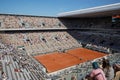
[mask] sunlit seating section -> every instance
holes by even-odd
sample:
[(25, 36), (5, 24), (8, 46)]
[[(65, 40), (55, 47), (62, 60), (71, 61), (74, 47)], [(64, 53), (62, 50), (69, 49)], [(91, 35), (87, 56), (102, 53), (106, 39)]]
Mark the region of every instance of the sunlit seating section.
[(53, 29), (55, 28), (60, 29), (62, 28), (65, 29), (67, 28), (72, 29), (70, 28), (75, 29), (84, 29), (82, 28), (91, 29), (89, 28), (93, 29), (91, 28), (95, 29), (99, 28), (100, 29), (111, 28), (111, 25), (109, 21), (109, 18), (87, 18), (83, 19), (83, 18), (78, 19), (80, 18), (75, 19), (77, 18), (73, 19), (75, 18), (71, 19), (62, 19), (55, 17), (39, 16), (23, 15), (11, 15), (13, 14), (9, 15), (11, 14), (2, 15), (1, 13), (0, 18), (0, 25), (1, 23), (0, 28), (3, 29), (50, 29), (48, 28)]
[(5, 43), (9, 45), (11, 45), (15, 47), (16, 48), (20, 47), (24, 47), (27, 53), (33, 55), (38, 54), (51, 53), (49, 52), (59, 51), (60, 49), (63, 50), (71, 49), (79, 47), (82, 47), (81, 44), (78, 43), (77, 40), (74, 39), (71, 35), (64, 31), (62, 32), (57, 31), (55, 32), (38, 32), (22, 33), (6, 33), (2, 35), (3, 41)]
[(63, 24), (58, 18), (52, 17), (47, 17), (33, 16), (26, 16), (18, 15), (20, 16), (16, 15), (0, 15), (0, 25), (1, 23), (0, 28), (3, 29), (30, 29), (28, 28), (36, 29), (40, 29), (55, 28), (66, 28)]
[[(28, 56), (24, 50), (16, 49), (15, 49), (12, 47), (5, 44), (3, 44), (0, 42), (3, 45), (7, 47), (1, 50), (4, 52), (0, 53), (0, 61), (1, 59), (0, 66), (0, 79), (17, 80), (41, 80), (49, 78), (45, 72), (45, 68), (33, 58), (29, 55)], [(10, 53), (11, 47), (12, 49), (12, 50)]]

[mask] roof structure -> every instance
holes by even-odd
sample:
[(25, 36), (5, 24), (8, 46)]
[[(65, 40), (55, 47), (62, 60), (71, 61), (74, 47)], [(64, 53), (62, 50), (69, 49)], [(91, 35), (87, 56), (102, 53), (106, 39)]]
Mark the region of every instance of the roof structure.
[(120, 14), (120, 3), (114, 3), (116, 4), (112, 4), (101, 6), (95, 7), (84, 9), (78, 10), (67, 12), (65, 12), (58, 14), (58, 17), (64, 17), (70, 18), (74, 18), (78, 17), (76, 18), (89, 17), (102, 17), (111, 16), (115, 15)]

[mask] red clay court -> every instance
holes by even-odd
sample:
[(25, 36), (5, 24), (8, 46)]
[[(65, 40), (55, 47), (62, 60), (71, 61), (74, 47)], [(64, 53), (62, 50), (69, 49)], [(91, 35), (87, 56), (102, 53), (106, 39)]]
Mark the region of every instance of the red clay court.
[(48, 72), (48, 73), (63, 69), (65, 68), (79, 64), (83, 62), (85, 62), (89, 60), (93, 60), (93, 59), (105, 56), (106, 54), (100, 52), (94, 51), (88, 49), (82, 48), (76, 48), (78, 49), (69, 50), (64, 53), (60, 53), (56, 52), (54, 53), (42, 55), (36, 56), (33, 57), (36, 59), (45, 66)]

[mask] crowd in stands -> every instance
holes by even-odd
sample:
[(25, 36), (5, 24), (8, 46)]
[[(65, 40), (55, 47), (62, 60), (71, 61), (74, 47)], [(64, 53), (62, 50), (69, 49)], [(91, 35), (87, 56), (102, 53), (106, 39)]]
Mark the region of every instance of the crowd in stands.
[(110, 49), (106, 47), (102, 46), (99, 46), (91, 44), (87, 44), (85, 47), (89, 49), (95, 50), (98, 51), (107, 53), (111, 53)]
[(67, 19), (68, 18), (64, 19), (60, 19), (61, 22), (68, 28), (77, 29), (82, 28), (83, 29), (87, 28), (88, 29), (107, 29), (111, 28), (111, 18), (73, 18)]
[(42, 17), (28, 16), (24, 16), (10, 15), (0, 15), (0, 28), (3, 29), (20, 29), (24, 28), (22, 29), (29, 28), (39, 28), (41, 29), (44, 28), (42, 29), (47, 28), (65, 28), (65, 26), (60, 22), (58, 18), (52, 17)]
[[(0, 65), (1, 63), (0, 68), (0, 80), (42, 80), (46, 79), (46, 80), (50, 77), (45, 73), (45, 68), (32, 57), (29, 55), (27, 55), (27, 53), (25, 51), (21, 50), (14, 49), (13, 47), (6, 46), (7, 47), (3, 49), (2, 48), (3, 52), (1, 53), (0, 54), (0, 58), (1, 62)], [(13, 50), (9, 52), (10, 51), (4, 52), (6, 50), (6, 48), (9, 49), (11, 49), (11, 48), (15, 50), (14, 52)], [(5, 46), (4, 44), (1, 45), (4, 45)]]
[[(1, 60), (7, 60), (6, 62), (2, 61), (2, 66), (9, 65), (8, 67), (3, 67), (3, 70), (2, 74), (4, 75), (11, 76), (11, 75), (8, 74), (8, 72), (5, 72), (8, 70), (9, 72), (12, 70), (18, 73), (18, 74), (12, 72), (10, 73), (14, 73), (11, 77), (8, 78), (13, 78), (13, 75), (18, 75), (17, 77), (14, 76), (14, 78), (18, 78), (21, 76), (18, 76), (23, 74), (21, 74), (22, 71), (26, 73), (27, 79), (29, 76), (29, 74), (27, 73), (33, 73), (30, 76), (34, 76), (29, 78), (30, 79), (37, 80), (37, 78), (42, 77), (38, 74), (44, 74), (45, 78), (46, 76), (48, 77), (45, 73), (45, 70), (41, 64), (41, 66), (38, 70), (39, 63), (38, 63), (29, 55), (32, 55), (38, 53), (34, 51), (36, 51), (42, 48), (41, 47), (45, 47), (41, 49), (44, 49), (46, 51), (45, 53), (49, 52), (46, 50), (51, 49), (51, 50), (53, 49), (57, 51), (61, 48), (64, 49), (68, 49), (72, 48), (81, 47), (81, 46), (71, 35), (66, 32), (62, 31), (64, 32), (38, 32), (20, 33), (4, 33), (0, 35), (1, 39), (0, 41), (1, 41), (0, 45), (1, 53), (3, 53)], [(92, 66), (90, 61), (86, 62), (81, 65), (77, 65), (77, 67), (80, 71), (81, 72), (76, 74), (78, 74), (80, 79), (85, 78), (85, 77), (92, 69), (91, 65)], [(72, 69), (73, 68), (66, 70), (62, 72), (58, 73), (54, 75), (49, 75), (50, 78), (51, 76), (54, 79), (53, 77), (56, 76), (64, 75), (64, 78), (66, 78), (68, 77), (63, 74), (67, 74), (71, 73), (71, 76), (73, 76), (72, 71), (74, 74), (74, 68)], [(115, 63), (117, 61), (119, 61), (119, 57), (114, 55), (115, 56), (108, 57), (108, 59), (110, 59), (112, 63)], [(40, 48), (36, 48), (35, 46), (39, 46)], [(44, 51), (38, 51), (41, 53)], [(23, 80), (24, 80), (25, 77), (23, 76)], [(14, 64), (11, 64), (11, 60), (12, 62)], [(18, 49), (18, 51), (14, 50), (17, 49)], [(31, 54), (30, 51), (30, 50), (32, 50)], [(87, 67), (85, 66), (88, 65)], [(112, 62), (113, 60), (114, 62)], [(29, 48), (26, 48), (27, 47)]]
[(0, 18), (0, 28), (3, 29), (18, 29), (35, 28), (33, 29), (38, 28), (36, 29), (40, 28), (39, 29), (56, 28), (73, 28), (71, 29), (75, 28), (73, 29), (82, 28), (105, 28), (103, 29), (107, 28), (107, 29), (111, 28), (111, 18), (92, 18), (92, 19), (90, 18), (86, 19), (88, 18), (82, 19), (84, 18), (80, 19), (77, 19), (79, 18), (75, 19), (74, 18), (72, 19), (61, 19), (54, 17), (45, 17), (35, 16), (15, 15), (2, 15), (1, 13)]
[[(2, 69), (0, 69), (0, 73), (1, 73), (0, 75), (2, 79), (7, 80), (22, 80), (20, 79), (25, 80), (40, 80), (52, 78), (54, 80), (65, 80), (63, 79), (70, 80), (77, 80), (77, 79), (81, 80), (86, 78), (86, 75), (90, 74), (92, 70), (92, 61), (85, 62), (78, 65), (77, 64), (75, 68), (71, 68), (67, 69), (62, 72), (52, 75), (48, 75), (46, 74), (43, 66), (35, 60), (23, 50), (19, 50), (19, 49), (13, 53), (13, 50), (12, 52), (2, 53), (0, 57)], [(109, 75), (111, 75), (110, 77), (115, 78), (114, 80), (118, 80), (119, 78), (119, 72), (120, 56), (119, 58), (120, 54), (118, 53), (114, 53), (116, 54), (111, 54), (105, 57), (106, 58), (100, 58), (93, 61), (97, 62), (99, 65), (103, 65), (97, 68), (101, 68), (101, 71), (102, 69), (104, 73), (106, 78), (108, 77), (109, 78)], [(59, 76), (59, 78), (57, 79), (54, 78), (57, 76)], [(6, 47), (9, 49), (12, 47)], [(113, 68), (115, 72), (113, 74)], [(111, 70), (111, 73), (110, 71), (108, 72), (107, 70)], [(111, 80), (111, 79), (105, 79), (107, 80)], [(9, 74), (10, 73), (12, 74)], [(113, 76), (115, 77), (112, 77)]]
[(1, 35), (3, 39), (3, 42), (10, 45), (14, 46), (16, 48), (21, 48), (25, 50), (26, 50), (26, 52), (32, 55), (37, 54), (48, 53), (61, 50), (65, 50), (78, 47), (81, 47), (81, 45), (70, 35), (68, 33), (64, 31), (65, 32), (38, 32), (22, 33), (4, 33)]
[(87, 48), (89, 48), (100, 51), (105, 52), (109, 52), (109, 50), (114, 50), (119, 51), (120, 49), (120, 45), (119, 47), (120, 43), (119, 40), (120, 42), (120, 38), (119, 34), (113, 34), (105, 33), (107, 34), (96, 32), (91, 32), (87, 31), (85, 32), (73, 31), (68, 33), (72, 34), (71, 35), (75, 37), (75, 39), (76, 39), (80, 42), (84, 43)]

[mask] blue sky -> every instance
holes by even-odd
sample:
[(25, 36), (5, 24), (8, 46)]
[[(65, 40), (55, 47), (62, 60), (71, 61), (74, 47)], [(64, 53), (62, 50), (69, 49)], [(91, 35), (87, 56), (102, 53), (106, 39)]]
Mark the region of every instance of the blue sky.
[(70, 11), (82, 9), (92, 7), (105, 5), (109, 4), (116, 3), (120, 2), (120, 0), (0, 0), (0, 13), (11, 14), (9, 13), (14, 14), (30, 15), (46, 16), (57, 16), (58, 13)]

